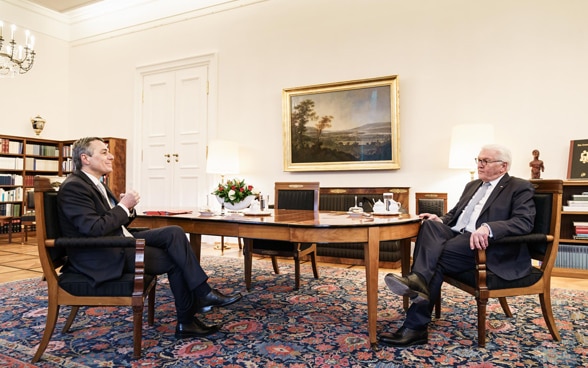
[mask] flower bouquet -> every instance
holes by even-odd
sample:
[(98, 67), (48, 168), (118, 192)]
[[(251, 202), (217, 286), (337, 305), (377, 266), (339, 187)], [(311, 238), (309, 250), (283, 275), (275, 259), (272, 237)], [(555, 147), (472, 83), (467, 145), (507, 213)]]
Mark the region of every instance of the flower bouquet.
[(231, 180), (227, 180), (225, 184), (219, 183), (217, 189), (212, 194), (216, 195), (220, 203), (225, 205), (226, 208), (231, 209), (242, 209), (247, 207), (255, 197), (252, 185), (247, 185), (244, 180), (233, 179)]

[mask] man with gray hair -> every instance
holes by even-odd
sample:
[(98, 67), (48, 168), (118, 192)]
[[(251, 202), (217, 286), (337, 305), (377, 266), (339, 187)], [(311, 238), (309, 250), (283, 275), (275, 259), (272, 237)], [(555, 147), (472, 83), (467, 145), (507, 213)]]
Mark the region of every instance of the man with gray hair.
[(428, 343), (428, 327), (435, 302), (439, 298), (444, 274), (458, 274), (475, 268), (475, 252), (479, 249), (486, 249), (487, 259), (487, 268), (498, 276), (506, 280), (514, 280), (528, 275), (531, 270), (531, 258), (527, 246), (497, 245), (488, 246), (488, 240), (527, 234), (532, 231), (535, 217), (535, 208), (533, 199), (534, 189), (529, 181), (508, 175), (511, 163), (511, 155), (508, 149), (500, 145), (485, 145), (476, 159), (478, 175), (478, 179), (467, 184), (456, 206), (446, 214), (440, 217), (429, 213), (418, 214), (423, 220), (416, 242), (411, 273), (404, 278), (391, 273), (385, 276), (386, 285), (396, 294), (410, 297), (412, 303), (401, 328), (394, 333), (381, 333), (379, 342), (392, 346), (408, 346)]
[[(74, 142), (72, 156), (75, 167), (74, 172), (61, 184), (58, 194), (58, 205), (59, 221), (62, 234), (67, 237), (84, 237), (125, 236), (145, 239), (145, 272), (149, 274), (167, 274), (176, 307), (177, 322), (175, 334), (177, 338), (206, 336), (217, 332), (221, 326), (215, 325), (209, 326), (200, 321), (194, 314), (208, 312), (214, 307), (226, 306), (241, 299), (241, 294), (225, 295), (209, 286), (207, 276), (194, 253), (183, 229), (178, 226), (169, 226), (130, 233), (126, 227), (136, 216), (134, 208), (140, 201), (139, 193), (129, 189), (125, 193), (114, 195), (99, 179), (113, 171), (112, 162), (114, 158), (103, 139), (96, 137), (85, 137)], [(120, 277), (124, 271), (133, 271), (135, 248), (99, 248), (67, 247), (68, 262), (64, 267), (70, 272), (76, 272), (86, 275), (95, 285)]]

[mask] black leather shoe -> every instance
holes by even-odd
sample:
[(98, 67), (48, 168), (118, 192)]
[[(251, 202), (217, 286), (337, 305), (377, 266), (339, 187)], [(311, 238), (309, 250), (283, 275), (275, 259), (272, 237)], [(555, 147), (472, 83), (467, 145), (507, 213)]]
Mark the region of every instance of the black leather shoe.
[(176, 338), (201, 337), (210, 335), (219, 331), (220, 327), (219, 325), (208, 326), (195, 317), (191, 323), (178, 323), (176, 327), (175, 336)]
[(422, 279), (416, 274), (412, 273), (405, 277), (402, 277), (392, 273), (390, 273), (385, 276), (385, 282), (392, 292), (401, 296), (408, 296), (413, 303), (429, 303), (429, 292), (428, 287)]
[(221, 293), (217, 289), (213, 289), (205, 296), (197, 299), (196, 302), (194, 312), (197, 313), (206, 313), (210, 311), (214, 307), (220, 307), (229, 305), (235, 303), (243, 297), (240, 293), (230, 296), (225, 295)]
[(399, 330), (392, 334), (382, 333), (379, 340), (383, 344), (391, 346), (400, 347), (404, 347), (414, 345), (428, 344), (428, 331), (426, 328), (423, 330), (415, 330), (407, 328), (402, 326)]

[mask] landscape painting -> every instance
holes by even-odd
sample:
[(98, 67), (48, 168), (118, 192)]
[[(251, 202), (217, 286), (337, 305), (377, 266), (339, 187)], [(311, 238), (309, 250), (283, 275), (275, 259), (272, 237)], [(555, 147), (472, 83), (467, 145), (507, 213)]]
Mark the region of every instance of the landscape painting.
[(399, 155), (398, 76), (388, 76), (379, 78), (335, 83), (287, 89), (283, 90), (284, 128), (284, 171), (292, 171), (379, 170), (400, 168)]

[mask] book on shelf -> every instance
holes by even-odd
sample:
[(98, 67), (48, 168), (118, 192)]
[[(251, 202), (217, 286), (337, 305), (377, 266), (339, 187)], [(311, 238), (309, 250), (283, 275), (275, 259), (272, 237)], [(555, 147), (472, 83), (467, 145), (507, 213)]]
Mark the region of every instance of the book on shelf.
[(588, 194), (576, 194), (572, 195), (572, 200), (577, 201), (588, 201)]
[(577, 240), (588, 240), (588, 234), (577, 234), (573, 235), (573, 238)]
[(562, 210), (565, 212), (588, 212), (588, 206), (563, 206)]
[(575, 230), (575, 234), (577, 235), (584, 234), (588, 234), (588, 228), (576, 228)]
[(572, 223), (574, 227), (588, 227), (588, 221), (573, 221)]
[(567, 205), (573, 207), (588, 207), (588, 201), (578, 200), (569, 200), (568, 202), (567, 200)]

